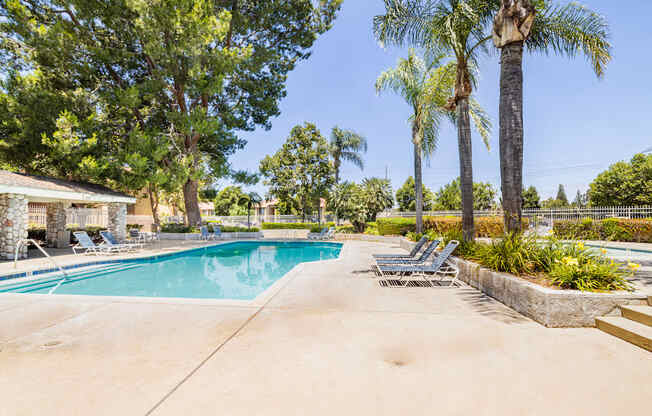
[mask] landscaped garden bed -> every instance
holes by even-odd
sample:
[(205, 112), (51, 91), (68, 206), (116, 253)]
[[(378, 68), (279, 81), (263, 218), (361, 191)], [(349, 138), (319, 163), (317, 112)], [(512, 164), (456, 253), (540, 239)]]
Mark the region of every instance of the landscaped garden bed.
[[(548, 327), (594, 327), (596, 317), (620, 314), (618, 305), (646, 305), (646, 294), (634, 291), (626, 278), (639, 267), (635, 264), (619, 264), (607, 259), (604, 253), (596, 254), (592, 253), (580, 243), (576, 245), (565, 245), (551, 238), (544, 245), (528, 239), (508, 237), (490, 244), (461, 243), (456, 260), (459, 270), (459, 279), (524, 315)], [(408, 250), (413, 247), (414, 243), (404, 238), (400, 246)]]

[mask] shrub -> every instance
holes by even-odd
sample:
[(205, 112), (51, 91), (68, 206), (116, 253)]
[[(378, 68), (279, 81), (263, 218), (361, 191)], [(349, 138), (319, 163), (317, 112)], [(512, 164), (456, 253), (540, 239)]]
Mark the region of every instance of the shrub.
[(554, 234), (557, 238), (564, 239), (597, 240), (636, 242), (652, 242), (652, 220), (648, 219), (626, 219), (611, 218), (598, 221), (594, 221), (590, 219), (586, 219), (579, 221), (568, 220), (560, 221), (556, 221), (553, 228)]
[(47, 234), (46, 227), (42, 225), (38, 224), (29, 224), (28, 227), (28, 238), (43, 242), (47, 239)]
[[(242, 232), (258, 232), (261, 230), (260, 229), (256, 227), (246, 228), (248, 227), (230, 226), (219, 225), (221, 232), (225, 233)], [(209, 232), (215, 232), (215, 229), (213, 225), (209, 224), (208, 227)], [(216, 227), (219, 224), (215, 224)]]
[(335, 227), (335, 223), (333, 222), (330, 222), (326, 223), (321, 223), (321, 226), (319, 223), (313, 224), (310, 228), (310, 232), (313, 233), (319, 233), (324, 228), (328, 228)]
[(336, 229), (336, 233), (347, 234), (356, 234), (357, 232), (354, 226), (352, 225), (344, 225), (342, 226), (337, 226)]
[(128, 230), (135, 229), (140, 230), (144, 227), (143, 226), (142, 224), (127, 224), (127, 228)]
[(405, 235), (409, 232), (414, 232), (416, 225), (416, 220), (413, 218), (381, 218), (376, 221), (379, 235)]
[(625, 279), (626, 273), (622, 268), (620, 264), (606, 261), (583, 261), (583, 257), (577, 258), (568, 256), (553, 264), (549, 274), (552, 283), (562, 288), (589, 291), (630, 290), (629, 285)]
[(489, 244), (479, 244), (476, 249), (473, 257), (486, 267), (496, 271), (509, 273), (518, 275), (535, 273), (537, 262), (535, 261), (538, 249), (536, 240), (529, 238), (525, 238), (517, 234), (513, 234), (493, 241)]
[(378, 229), (378, 227), (377, 222), (367, 222), (366, 225), (365, 229), (364, 234), (371, 235), (380, 235)]
[(183, 224), (172, 223), (168, 223), (161, 226), (161, 232), (166, 233), (188, 233), (199, 232), (196, 228)]
[[(385, 218), (377, 220), (379, 235), (405, 235), (409, 232), (414, 232), (416, 220), (412, 218)], [(424, 231), (438, 235), (443, 235), (453, 231), (462, 231), (462, 221), (460, 217), (424, 217)], [(504, 230), (503, 219), (500, 217), (479, 217), (475, 219), (475, 225), (476, 237), (499, 237), (504, 235)], [(529, 224), (528, 219), (523, 219), (523, 228), (527, 228)]]
[(262, 230), (285, 229), (310, 229), (314, 226), (319, 224), (315, 223), (276, 223), (266, 222), (262, 224)]

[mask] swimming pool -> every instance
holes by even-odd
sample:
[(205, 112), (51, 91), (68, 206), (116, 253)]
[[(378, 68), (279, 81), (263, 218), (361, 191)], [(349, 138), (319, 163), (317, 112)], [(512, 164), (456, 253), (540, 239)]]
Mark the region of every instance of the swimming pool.
[(70, 278), (57, 287), (62, 280), (61, 275), (0, 286), (0, 292), (71, 294), (78, 295), (123, 296), (251, 300), (255, 298), (300, 263), (338, 258), (343, 244), (318, 242), (233, 242), (154, 258), (136, 259), (106, 266), (95, 270), (75, 273), (70, 271)]

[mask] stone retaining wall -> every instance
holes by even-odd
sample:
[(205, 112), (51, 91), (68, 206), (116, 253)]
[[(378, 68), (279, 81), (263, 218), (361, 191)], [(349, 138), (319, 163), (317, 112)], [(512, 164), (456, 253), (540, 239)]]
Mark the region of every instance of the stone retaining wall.
[[(544, 287), (509, 274), (496, 272), (486, 269), (475, 263), (457, 258), (454, 258), (460, 272), (458, 278), (464, 282), (506, 305), (518, 312), (548, 327), (595, 327), (595, 317), (606, 316), (620, 316), (619, 305), (647, 305), (647, 299), (646, 294), (635, 292), (600, 293), (553, 289)], [(401, 247), (409, 251), (414, 247), (414, 243), (406, 239), (402, 239)]]

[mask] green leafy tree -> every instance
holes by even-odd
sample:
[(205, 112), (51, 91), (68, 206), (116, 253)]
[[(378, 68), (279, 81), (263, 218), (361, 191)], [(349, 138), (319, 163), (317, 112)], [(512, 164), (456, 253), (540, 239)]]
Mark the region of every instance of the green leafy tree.
[(587, 193), (582, 193), (579, 189), (576, 194), (575, 198), (572, 203), (571, 206), (577, 208), (583, 208), (587, 206), (588, 204), (588, 198)]
[(384, 210), (392, 208), (394, 201), (393, 192), (390, 181), (386, 179), (376, 178), (367, 178), (362, 181), (361, 186), (364, 193), (367, 216), (367, 221), (370, 222), (376, 221), (377, 214), (384, 211)]
[(400, 45), (407, 43), (416, 46), (423, 47), (431, 53), (451, 53), (455, 58), (454, 69), (454, 91), (449, 97), (447, 108), (455, 111), (458, 138), (463, 216), (462, 220), (464, 240), (469, 241), (474, 238), (472, 153), (470, 119), (474, 118), (484, 140), (488, 140), (489, 122), (477, 119), (471, 111), (473, 103), (470, 99), (475, 82), (474, 71), (477, 66), (479, 54), (488, 52), (487, 43), (491, 38), (489, 29), (491, 18), (498, 8), (497, 0), (384, 0), (387, 13), (374, 17), (374, 29), (376, 37), (381, 43)]
[(337, 127), (334, 127), (331, 133), (330, 147), (330, 151), (333, 162), (335, 173), (335, 183), (339, 183), (341, 162), (346, 161), (351, 163), (363, 171), (364, 165), (361, 153), (367, 152), (367, 142), (364, 137), (350, 130), (344, 130)]
[(590, 185), (588, 193), (588, 198), (592, 206), (631, 206), (652, 205), (652, 154), (637, 154), (629, 162), (623, 161), (611, 165), (607, 170), (599, 174)]
[[(414, 212), (416, 206), (415, 183), (414, 178), (410, 176), (400, 188), (396, 191), (396, 200), (399, 206), (399, 211), (404, 212)], [(423, 209), (426, 211), (432, 210), (434, 205), (434, 193), (424, 185), (422, 185), (423, 205)]]
[[(435, 194), (434, 205), (435, 209), (444, 210), (460, 210), (462, 207), (462, 200), (460, 184), (460, 179), (457, 178), (450, 183), (444, 186)], [(474, 210), (489, 210), (495, 205), (496, 191), (490, 183), (477, 182), (473, 184)]]
[(556, 198), (548, 198), (542, 202), (541, 207), (544, 209), (556, 209), (567, 208), (569, 204), (566, 204), (562, 201)]
[(521, 201), (523, 158), (523, 83), (522, 64), (524, 47), (530, 52), (546, 54), (553, 53), (570, 57), (584, 55), (590, 62), (597, 77), (603, 77), (606, 66), (611, 59), (611, 46), (608, 41), (609, 35), (608, 23), (604, 17), (586, 7), (575, 2), (560, 6), (548, 0), (502, 0), (500, 7), (494, 18), (493, 31), (494, 45), (501, 50), (500, 105), (500, 137), (501, 185), (506, 228), (510, 232), (517, 232), (521, 230)]
[[(410, 119), (412, 130), (412, 140), (414, 151), (416, 229), (418, 233), (422, 232), (423, 224), (422, 214), (424, 205), (424, 197), (422, 193), (422, 156), (429, 158), (437, 147), (439, 130), (442, 119), (447, 118), (455, 123), (457, 118), (447, 107), (448, 99), (455, 85), (455, 67), (451, 62), (444, 64), (445, 55), (426, 54), (424, 59), (418, 56), (413, 49), (409, 49), (408, 59), (400, 59), (396, 67), (382, 73), (376, 81), (376, 92), (391, 90), (402, 97), (409, 104), (413, 111)], [(487, 133), (490, 124), (486, 115), (474, 101), (474, 113), (477, 117), (479, 130)]]
[(344, 182), (335, 185), (328, 203), (331, 211), (339, 218), (347, 220), (353, 225), (357, 232), (364, 232), (366, 222), (369, 216), (367, 195), (361, 186), (351, 182)]
[(306, 215), (315, 212), (319, 206), (320, 198), (327, 198), (329, 188), (334, 184), (333, 167), (329, 159), (329, 145), (314, 124), (306, 123), (302, 126), (298, 125), (291, 130), (290, 135), (279, 151), (271, 156), (267, 156), (260, 162), (260, 171), (265, 179), (264, 184), (269, 186), (269, 194), (291, 206), (293, 204), (287, 201), (294, 201), (305, 219)]
[(229, 186), (219, 191), (214, 201), (214, 206), (216, 215), (223, 216), (228, 216), (232, 215), (234, 216), (245, 215), (247, 211), (247, 206), (249, 199), (240, 186)]
[(540, 197), (537, 190), (534, 186), (530, 186), (529, 188), (523, 189), (522, 196), (523, 205), (523, 209), (537, 209), (541, 208)]
[(561, 205), (562, 206), (568, 206), (569, 202), (563, 184), (560, 184), (557, 192), (556, 199)]
[[(186, 214), (191, 225), (199, 222), (198, 183), (205, 174), (217, 177), (234, 174), (228, 162), (230, 156), (246, 144), (234, 134), (238, 130), (251, 130), (258, 126), (269, 127), (269, 119), (279, 114), (278, 101), (285, 96), (286, 75), (301, 60), (306, 59), (317, 36), (330, 28), (342, 0), (322, 0), (317, 3), (306, 0), (233, 1), (183, 0), (123, 0), (100, 5), (90, 0), (17, 0), (2, 3), (1, 31), (5, 34), (0, 43), (3, 66), (14, 71), (36, 70), (54, 77), (56, 88), (66, 92), (83, 91), (93, 95), (93, 106), (102, 109), (103, 132), (111, 132), (111, 127), (150, 134), (154, 130), (169, 137), (172, 155), (164, 166), (175, 163), (186, 178), (183, 188)], [(100, 141), (110, 141), (114, 135), (97, 136)], [(115, 123), (116, 119), (129, 121), (125, 127)]]

